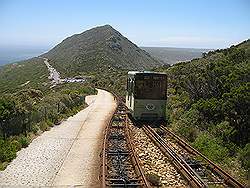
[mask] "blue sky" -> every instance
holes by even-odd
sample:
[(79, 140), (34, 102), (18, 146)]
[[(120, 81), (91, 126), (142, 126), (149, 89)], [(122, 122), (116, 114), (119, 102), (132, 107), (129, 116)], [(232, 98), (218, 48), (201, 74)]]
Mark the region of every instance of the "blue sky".
[(250, 38), (250, 0), (119, 0), (52, 0), (0, 0), (0, 47), (11, 46), (27, 46), (52, 47), (63, 40), (63, 39), (76, 33), (80, 33), (87, 29), (100, 25), (109, 24), (119, 31), (133, 42), (140, 46), (159, 46), (182, 47), (205, 48), (224, 48)]

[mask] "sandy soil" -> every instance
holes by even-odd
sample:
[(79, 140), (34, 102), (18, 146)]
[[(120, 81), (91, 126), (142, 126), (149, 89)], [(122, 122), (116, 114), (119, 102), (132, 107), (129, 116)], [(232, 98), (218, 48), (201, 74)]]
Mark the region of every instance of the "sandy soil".
[(55, 127), (33, 140), (33, 142), (26, 148), (20, 151), (17, 156), (4, 171), (0, 172), (0, 187), (4, 186), (57, 186), (55, 187), (83, 185), (80, 187), (99, 187), (99, 182), (98, 178), (100, 170), (100, 159), (99, 155), (101, 151), (102, 144), (103, 132), (107, 122), (111, 117), (116, 105), (113, 96), (109, 93), (102, 90), (98, 90), (98, 95), (86, 97), (86, 101), (89, 105), (89, 107), (81, 111), (60, 125)]

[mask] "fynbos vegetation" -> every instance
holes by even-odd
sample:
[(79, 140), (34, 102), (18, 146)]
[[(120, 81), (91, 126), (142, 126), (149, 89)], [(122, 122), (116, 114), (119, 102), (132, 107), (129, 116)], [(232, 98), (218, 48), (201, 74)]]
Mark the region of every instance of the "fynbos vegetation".
[(249, 92), (250, 88), (250, 41), (248, 40), (239, 45), (223, 50), (218, 50), (204, 54), (203, 58), (177, 64), (167, 69), (161, 69), (168, 74), (168, 117), (171, 128), (183, 136), (195, 146), (199, 150), (214, 161), (219, 163), (237, 174), (243, 176), (242, 179), (246, 180), (250, 170), (249, 156), (250, 150), (250, 129), (249, 125), (250, 103), (250, 96)]
[(12, 94), (6, 94), (0, 97), (0, 136), (1, 134), (0, 143), (0, 169), (5, 168), (8, 162), (10, 162), (16, 156), (16, 152), (22, 148), (27, 146), (32, 138), (44, 131), (49, 129), (52, 126), (59, 123), (64, 118), (74, 114), (85, 106), (84, 101), (84, 96), (95, 93), (94, 89), (89, 86), (77, 83), (59, 86), (53, 90), (42, 91), (33, 89), (25, 89)]

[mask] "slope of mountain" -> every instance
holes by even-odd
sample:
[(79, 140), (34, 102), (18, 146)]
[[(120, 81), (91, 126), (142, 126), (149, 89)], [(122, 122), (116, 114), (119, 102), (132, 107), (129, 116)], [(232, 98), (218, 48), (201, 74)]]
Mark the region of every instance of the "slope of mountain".
[(249, 163), (250, 145), (250, 128), (249, 124), (250, 120), (250, 64), (250, 40), (246, 40), (238, 45), (225, 49), (217, 50), (209, 52), (201, 58), (186, 62), (178, 63), (166, 69), (160, 69), (157, 71), (165, 71), (168, 76), (168, 118), (171, 128), (184, 137), (195, 147), (201, 152), (209, 158), (218, 163), (230, 173), (242, 181), (249, 185), (250, 161)]
[(212, 51), (209, 49), (203, 49), (185, 48), (180, 48), (162, 47), (140, 47), (144, 50), (148, 52), (151, 56), (155, 58), (161, 62), (165, 64), (174, 64), (178, 62), (189, 61), (193, 59), (202, 57), (202, 54), (205, 52)]
[(48, 74), (49, 76), (48, 71), (46, 66), (41, 58), (33, 58), (28, 60), (17, 62), (19, 63), (8, 64), (4, 66), (0, 66), (0, 93), (12, 93), (17, 91), (18, 90), (33, 88), (44, 90), (49, 85)]
[(67, 38), (51, 50), (41, 56), (48, 58), (54, 67), (58, 69), (62, 73), (68, 75), (77, 74), (80, 72), (88, 72), (100, 70), (110, 67), (125, 69), (141, 70), (148, 69), (161, 65), (158, 61), (153, 58), (146, 52), (138, 47), (114, 29), (109, 25), (106, 25), (98, 27), (86, 31), (80, 34), (76, 34), (72, 36)]

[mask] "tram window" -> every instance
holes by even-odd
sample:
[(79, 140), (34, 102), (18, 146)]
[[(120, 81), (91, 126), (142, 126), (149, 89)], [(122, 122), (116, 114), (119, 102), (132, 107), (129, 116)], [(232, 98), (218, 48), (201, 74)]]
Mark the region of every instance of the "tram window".
[(149, 80), (149, 77), (143, 78), (145, 79), (137, 79), (135, 85), (135, 93), (136, 93), (135, 97), (138, 99), (166, 99), (166, 84), (165, 77), (151, 77)]

